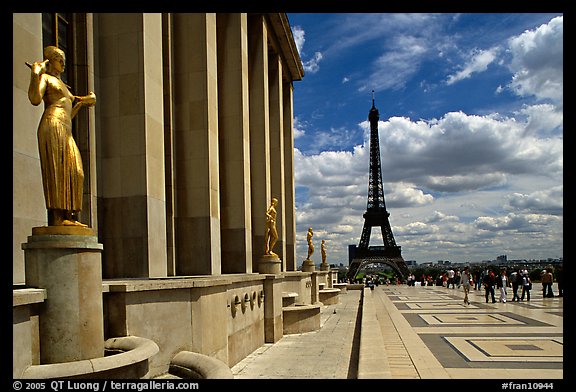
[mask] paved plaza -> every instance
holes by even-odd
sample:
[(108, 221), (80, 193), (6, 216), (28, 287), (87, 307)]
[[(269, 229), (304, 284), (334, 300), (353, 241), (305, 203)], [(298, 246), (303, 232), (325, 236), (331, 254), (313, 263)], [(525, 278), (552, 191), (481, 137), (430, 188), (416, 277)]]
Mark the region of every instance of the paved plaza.
[(254, 379), (313, 378), (336, 379), (357, 378), (420, 379), (459, 379), (550, 380), (563, 378), (563, 298), (542, 298), (541, 284), (534, 284), (531, 301), (511, 302), (511, 289), (508, 290), (508, 302), (485, 303), (484, 290), (470, 290), (470, 305), (463, 303), (463, 290), (433, 286), (422, 287), (394, 286), (379, 286), (372, 290), (365, 288), (362, 302), (362, 290), (351, 290), (341, 294), (339, 305), (322, 306), (321, 327), (318, 331), (285, 336), (274, 344), (266, 344), (231, 368), (236, 379)]

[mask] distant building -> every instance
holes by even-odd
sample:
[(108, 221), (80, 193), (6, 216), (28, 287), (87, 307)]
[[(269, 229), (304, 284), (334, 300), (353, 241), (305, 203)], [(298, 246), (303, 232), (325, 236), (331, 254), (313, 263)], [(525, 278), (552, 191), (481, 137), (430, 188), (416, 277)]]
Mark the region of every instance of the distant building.
[(506, 264), (507, 262), (507, 255), (501, 255), (496, 258), (496, 262), (499, 264)]
[(349, 265), (355, 257), (356, 255), (357, 247), (358, 246), (354, 244), (348, 246), (348, 261)]

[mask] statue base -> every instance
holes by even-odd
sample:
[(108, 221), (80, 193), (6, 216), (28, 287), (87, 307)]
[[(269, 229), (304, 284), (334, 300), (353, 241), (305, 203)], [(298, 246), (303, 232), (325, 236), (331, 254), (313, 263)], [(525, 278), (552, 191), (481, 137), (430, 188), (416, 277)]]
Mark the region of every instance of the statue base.
[(330, 269), (330, 265), (327, 263), (321, 263), (320, 268), (321, 271), (329, 271)]
[(307, 259), (303, 261), (303, 262), (301, 270), (304, 272), (314, 272), (315, 270), (315, 266), (313, 261), (309, 259)]
[(262, 274), (279, 274), (281, 271), (281, 262), (280, 258), (276, 255), (263, 255), (258, 261), (257, 266), (258, 272)]
[(77, 226), (70, 226), (61, 225), (57, 226), (52, 226), (32, 227), (32, 235), (36, 236), (39, 235), (74, 235), (91, 236), (95, 236), (94, 232), (91, 227)]
[(87, 227), (63, 226), (35, 228), (27, 243), (22, 244), (25, 256), (26, 283), (32, 287), (46, 289), (48, 297), (39, 312), (40, 363), (49, 364), (87, 360), (104, 356), (104, 338), (101, 254), (104, 246), (96, 241), (98, 237), (86, 235)]

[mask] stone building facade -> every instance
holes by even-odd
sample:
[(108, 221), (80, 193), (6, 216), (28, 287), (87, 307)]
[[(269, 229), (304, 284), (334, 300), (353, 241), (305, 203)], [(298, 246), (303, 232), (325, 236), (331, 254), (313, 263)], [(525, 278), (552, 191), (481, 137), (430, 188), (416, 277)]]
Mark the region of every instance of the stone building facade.
[[(318, 281), (326, 275), (299, 272), (295, 252), (295, 208), (293, 146), (293, 83), (303, 78), (303, 68), (285, 13), (257, 14), (161, 13), (45, 14), (13, 14), (13, 281), (14, 377), (19, 377), (28, 366), (41, 364), (42, 331), (39, 327), (43, 304), (50, 299), (51, 292), (27, 284), (23, 246), (34, 227), (47, 225), (36, 133), (43, 108), (30, 105), (27, 95), (30, 71), (23, 62), (41, 61), (43, 47), (56, 43), (66, 51), (66, 82), (77, 96), (95, 91), (98, 103), (93, 108), (81, 110), (74, 121), (74, 136), (82, 155), (85, 177), (83, 207), (79, 220), (93, 228), (102, 246), (103, 339), (120, 336), (138, 336), (153, 340), (161, 349), (150, 361), (149, 377), (165, 372), (172, 358), (183, 349), (211, 356), (231, 366), (266, 342), (276, 342), (282, 335), (282, 291), (297, 292), (305, 305), (315, 302)], [(265, 213), (273, 196), (278, 199), (277, 227), (279, 238), (274, 250), (282, 261), (280, 274), (258, 274), (258, 261), (264, 249)]]

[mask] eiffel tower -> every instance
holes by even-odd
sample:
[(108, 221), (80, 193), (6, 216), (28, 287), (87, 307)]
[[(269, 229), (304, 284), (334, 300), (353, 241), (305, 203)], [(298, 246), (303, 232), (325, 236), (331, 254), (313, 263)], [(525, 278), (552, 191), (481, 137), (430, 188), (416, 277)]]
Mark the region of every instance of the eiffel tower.
[[(401, 247), (396, 245), (389, 221), (389, 213), (386, 209), (382, 179), (378, 127), (379, 113), (375, 106), (373, 96), (371, 109), (368, 116), (370, 124), (370, 156), (369, 179), (367, 209), (363, 216), (364, 222), (362, 234), (353, 259), (349, 267), (348, 278), (354, 279), (356, 275), (364, 266), (374, 263), (381, 263), (389, 265), (400, 275), (400, 280), (405, 280), (409, 272), (408, 268), (401, 255)], [(384, 246), (369, 246), (372, 227), (380, 225)]]

